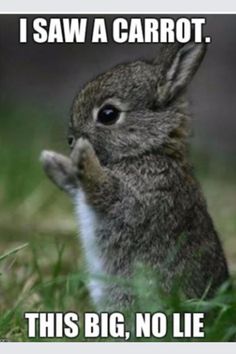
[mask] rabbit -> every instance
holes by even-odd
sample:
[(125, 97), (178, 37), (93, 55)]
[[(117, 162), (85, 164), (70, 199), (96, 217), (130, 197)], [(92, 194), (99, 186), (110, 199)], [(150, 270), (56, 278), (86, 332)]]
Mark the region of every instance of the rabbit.
[[(91, 277), (89, 285), (90, 295), (96, 307), (102, 310), (108, 308), (114, 310), (132, 305), (134, 297), (130, 292), (120, 285), (107, 283), (102, 277), (116, 277), (129, 280), (133, 277), (135, 264), (145, 264), (160, 276), (161, 287), (167, 294), (171, 291), (176, 279), (180, 279), (180, 288), (186, 298), (201, 298), (205, 292), (207, 297), (213, 296), (220, 285), (229, 279), (229, 273), (223, 249), (209, 213), (199, 184), (194, 176), (192, 166), (188, 155), (191, 120), (185, 93), (188, 85), (202, 62), (206, 51), (206, 44), (190, 42), (186, 44), (174, 43), (162, 45), (158, 56), (152, 61), (139, 60), (118, 65), (88, 82), (74, 99), (69, 127), (68, 140), (72, 154), (68, 157), (52, 151), (42, 151), (41, 159), (45, 172), (58, 187), (68, 193), (74, 201), (79, 228), (89, 273), (101, 275), (101, 277)], [(173, 253), (172, 262), (166, 263)]]

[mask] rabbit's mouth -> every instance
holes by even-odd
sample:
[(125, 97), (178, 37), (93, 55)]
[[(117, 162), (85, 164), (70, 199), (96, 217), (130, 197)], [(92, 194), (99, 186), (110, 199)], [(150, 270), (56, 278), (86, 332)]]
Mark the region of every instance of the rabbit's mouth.
[(89, 134), (85, 133), (87, 132), (82, 132), (84, 133), (81, 133), (77, 140), (81, 138), (88, 140), (91, 144), (92, 143), (90, 139)]

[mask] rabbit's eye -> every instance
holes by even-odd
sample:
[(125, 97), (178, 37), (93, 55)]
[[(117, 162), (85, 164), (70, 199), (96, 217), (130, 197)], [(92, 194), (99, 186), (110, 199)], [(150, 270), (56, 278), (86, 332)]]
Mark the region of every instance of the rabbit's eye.
[(98, 111), (97, 117), (97, 121), (105, 125), (111, 125), (115, 123), (119, 118), (120, 114), (120, 111), (114, 106), (110, 104), (108, 104), (104, 106)]
[(75, 138), (71, 135), (69, 135), (67, 139), (68, 143), (68, 145), (71, 147), (69, 148), (73, 148), (75, 140)]

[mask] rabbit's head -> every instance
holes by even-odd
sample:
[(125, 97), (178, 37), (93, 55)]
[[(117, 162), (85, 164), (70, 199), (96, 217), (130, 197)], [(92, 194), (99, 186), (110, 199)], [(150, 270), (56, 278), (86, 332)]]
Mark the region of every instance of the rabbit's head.
[(181, 140), (186, 134), (186, 118), (183, 107), (183, 94), (188, 84), (201, 63), (205, 53), (205, 44), (190, 43), (184, 45), (178, 44), (167, 44), (162, 47), (159, 56), (153, 62), (138, 61), (119, 65), (88, 83), (74, 100), (69, 128), (68, 141), (72, 149), (76, 140), (81, 137), (86, 137), (92, 144), (100, 160), (105, 165), (127, 157), (140, 155), (150, 151), (173, 151), (181, 146)]

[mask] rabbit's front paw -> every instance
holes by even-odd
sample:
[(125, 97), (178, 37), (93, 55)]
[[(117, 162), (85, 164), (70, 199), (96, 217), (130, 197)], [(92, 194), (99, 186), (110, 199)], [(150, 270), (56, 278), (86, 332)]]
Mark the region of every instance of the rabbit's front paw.
[(71, 159), (73, 163), (77, 170), (77, 173), (79, 180), (86, 182), (86, 181), (90, 182), (93, 180), (98, 180), (102, 172), (102, 168), (94, 150), (92, 146), (88, 140), (83, 138), (79, 138), (71, 154)]
[(78, 182), (76, 174), (76, 170), (73, 165), (70, 159), (63, 155), (57, 153), (53, 151), (43, 151), (40, 156), (40, 160), (46, 173), (51, 180), (61, 189), (73, 196), (74, 192), (78, 189)]

